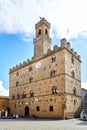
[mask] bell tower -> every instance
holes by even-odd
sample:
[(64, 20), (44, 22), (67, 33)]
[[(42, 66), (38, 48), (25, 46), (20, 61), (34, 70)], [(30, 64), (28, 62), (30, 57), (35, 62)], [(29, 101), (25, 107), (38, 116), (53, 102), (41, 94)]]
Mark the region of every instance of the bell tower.
[(40, 18), (41, 20), (35, 25), (36, 35), (36, 39), (35, 37), (33, 44), (34, 42), (34, 58), (39, 58), (43, 56), (43, 55), (47, 53), (48, 49), (52, 48), (51, 47), (51, 39), (49, 35), (50, 35), (50, 23), (44, 18)]

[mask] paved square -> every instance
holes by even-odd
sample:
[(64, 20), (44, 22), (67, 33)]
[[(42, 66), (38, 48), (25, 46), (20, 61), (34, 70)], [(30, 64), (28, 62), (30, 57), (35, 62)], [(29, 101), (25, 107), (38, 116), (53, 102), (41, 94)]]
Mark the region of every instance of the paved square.
[(0, 119), (0, 130), (87, 130), (87, 121), (82, 121), (78, 119), (62, 120), (55, 120), (39, 119), (36, 120), (32, 119), (24, 119), (20, 118), (22, 119)]

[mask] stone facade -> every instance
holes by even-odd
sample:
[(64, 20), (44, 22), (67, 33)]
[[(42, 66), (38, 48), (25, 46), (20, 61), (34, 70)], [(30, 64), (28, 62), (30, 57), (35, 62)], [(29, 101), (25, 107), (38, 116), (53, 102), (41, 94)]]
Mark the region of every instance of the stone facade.
[(30, 60), (25, 61), (21, 63), (15, 67), (11, 68), (9, 72), (10, 91), (9, 102), (10, 110), (11, 114), (18, 114), (21, 116), (27, 116), (31, 117), (34, 116), (46, 118), (71, 118), (78, 115), (81, 109), (81, 74), (80, 61), (81, 63), (80, 56), (71, 48), (70, 44), (65, 38), (61, 39), (59, 48), (56, 44), (53, 49), (52, 51), (51, 48), (51, 39), (49, 35), (50, 28), (50, 24), (43, 18), (41, 18), (40, 22), (39, 22), (35, 25), (36, 31), (36, 37), (34, 40), (34, 57)]

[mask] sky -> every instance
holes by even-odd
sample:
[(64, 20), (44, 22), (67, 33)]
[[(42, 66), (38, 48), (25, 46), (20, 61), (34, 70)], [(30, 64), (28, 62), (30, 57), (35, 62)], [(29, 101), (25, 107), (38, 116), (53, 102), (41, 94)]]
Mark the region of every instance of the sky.
[(48, 21), (51, 23), (51, 27), (50, 36), (52, 39), (52, 48), (55, 44), (56, 45), (60, 46), (60, 39), (65, 38), (71, 43), (71, 47), (77, 52), (77, 54), (81, 56), (81, 87), (87, 89), (87, 68), (86, 70), (87, 62), (87, 14), (86, 16), (87, 8), (86, 0), (31, 0), (0, 0), (0, 95), (4, 95), (5, 96), (9, 95), (9, 69), (28, 59), (31, 59), (34, 54), (34, 51), (33, 40), (35, 37), (35, 25), (40, 19), (40, 17), (44, 17)]

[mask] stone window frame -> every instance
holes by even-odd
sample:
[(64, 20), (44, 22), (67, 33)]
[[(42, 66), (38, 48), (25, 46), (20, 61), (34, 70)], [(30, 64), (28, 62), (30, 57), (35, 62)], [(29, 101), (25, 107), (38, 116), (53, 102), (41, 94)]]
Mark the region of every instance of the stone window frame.
[(52, 56), (51, 60), (53, 64), (55, 61), (56, 63), (56, 56)]
[(38, 30), (38, 35), (39, 37), (42, 33), (42, 31), (40, 27)]
[(29, 72), (33, 71), (32, 70), (32, 66), (29, 67)]
[(52, 112), (53, 112), (53, 106), (49, 106), (49, 111)]
[(74, 100), (74, 105), (76, 105), (77, 101), (78, 100)]
[(76, 95), (76, 87), (74, 87), (73, 90), (73, 94)]
[(53, 86), (52, 89), (52, 94), (58, 94), (58, 90), (56, 86)]
[(20, 86), (19, 85), (19, 81), (16, 81), (16, 87)]
[(74, 64), (74, 56), (72, 56), (71, 59), (71, 63)]
[(30, 93), (30, 97), (34, 97), (34, 93), (31, 89)]
[(16, 76), (19, 76), (19, 72), (18, 73), (17, 71)]
[(48, 35), (48, 30), (49, 29), (45, 28), (45, 35)]
[(26, 98), (26, 93), (24, 91), (22, 94), (22, 98)]
[(56, 70), (52, 70), (51, 73), (51, 77), (55, 77), (56, 75)]
[(32, 83), (33, 81), (33, 77), (30, 77), (29, 79), (29, 83)]
[(20, 99), (20, 96), (21, 95), (17, 94), (17, 99)]
[(40, 106), (36, 106), (36, 111), (40, 111)]
[(75, 73), (73, 69), (71, 72), (72, 77), (75, 78)]
[(15, 99), (15, 95), (13, 93), (12, 98), (13, 101)]

